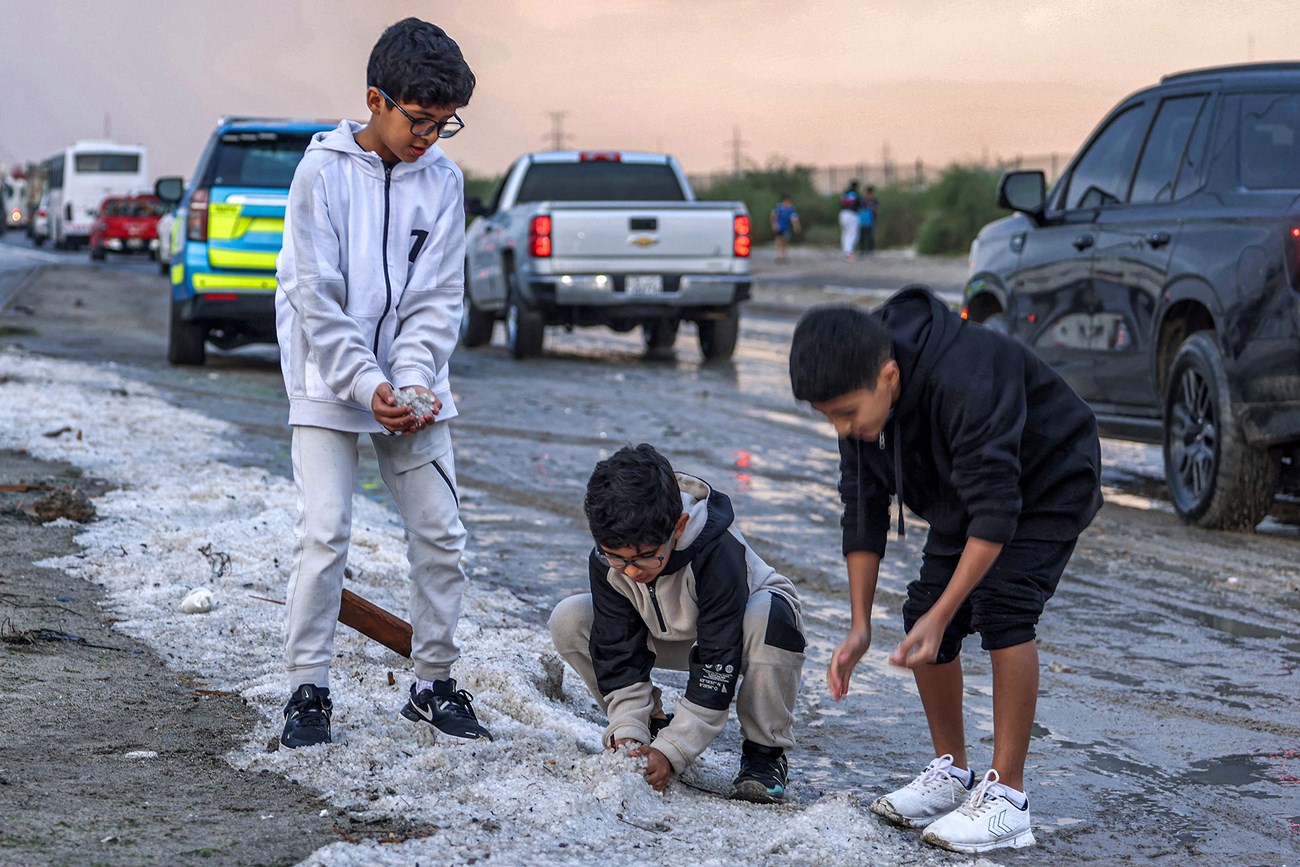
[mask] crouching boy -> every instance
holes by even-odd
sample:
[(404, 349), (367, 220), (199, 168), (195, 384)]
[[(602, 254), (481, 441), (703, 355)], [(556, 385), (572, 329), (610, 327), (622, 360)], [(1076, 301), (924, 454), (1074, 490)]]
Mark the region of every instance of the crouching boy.
[[(623, 448), (597, 465), (589, 481), (584, 505), (595, 545), (588, 559), (591, 592), (562, 600), (548, 622), (558, 653), (580, 674), (610, 722), (602, 738), (607, 749), (629, 744), (647, 762), (645, 776), (654, 790), (665, 790), (673, 773), (680, 773), (722, 732), (733, 696), (744, 738), (740, 768), (729, 797), (756, 802), (776, 802), (784, 799), (788, 772), (785, 751), (792, 746), (793, 710), (804, 660), (805, 647), (795, 586), (756, 555), (735, 527), (731, 500), (696, 477), (674, 472), (668, 461), (649, 444)], [(650, 673), (656, 668), (690, 672), (684, 695), (671, 715), (665, 712)]]

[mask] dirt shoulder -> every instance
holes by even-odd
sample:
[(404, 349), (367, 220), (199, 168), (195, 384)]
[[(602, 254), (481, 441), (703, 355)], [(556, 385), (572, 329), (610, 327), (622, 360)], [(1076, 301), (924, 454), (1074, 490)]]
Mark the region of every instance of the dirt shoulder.
[(32, 486), (31, 491), (0, 490), (0, 767), (0, 862), (19, 864), (295, 864), (320, 847), (341, 840), (417, 837), (420, 831), (392, 821), (364, 825), (335, 810), (311, 792), (274, 775), (241, 773), (221, 757), (253, 729), (257, 714), (239, 697), (209, 691), (201, 678), (172, 670), (144, 644), (113, 630), (114, 617), (99, 587), (34, 563), (77, 552), (75, 524), (63, 521), (48, 526), (27, 513), (54, 488), (66, 487), (94, 497), (105, 485), (82, 477), (76, 468), (37, 460), (24, 453), (0, 449), (0, 486)]

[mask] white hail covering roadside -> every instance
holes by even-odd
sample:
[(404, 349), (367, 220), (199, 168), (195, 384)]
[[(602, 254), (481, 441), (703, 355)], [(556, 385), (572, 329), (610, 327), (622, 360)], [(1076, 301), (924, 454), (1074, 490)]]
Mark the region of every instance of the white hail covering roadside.
[[(578, 677), (567, 671), (562, 700), (547, 699), (540, 688), (547, 676), (541, 659), (555, 656), (545, 630), (520, 614), (523, 604), (506, 591), (471, 585), (457, 635), (465, 655), (454, 671), (497, 742), (447, 745), (397, 715), (410, 681), (407, 662), (344, 626), (338, 632), (333, 676), (335, 744), (297, 752), (268, 752), (280, 729), (287, 688), (281, 662), (281, 607), (252, 597), (282, 598), (291, 556), (296, 494), (291, 481), (257, 468), (235, 467), (222, 460), (236, 449), (234, 428), (163, 401), (153, 389), (110, 368), (51, 360), (13, 350), (0, 350), (0, 447), (25, 449), (37, 458), (65, 461), (117, 486), (95, 502), (100, 517), (77, 536), (83, 552), (45, 564), (104, 586), (125, 632), (148, 643), (169, 666), (202, 674), (212, 688), (237, 691), (262, 712), (262, 722), (227, 760), (238, 769), (273, 771), (319, 791), (336, 807), (358, 817), (391, 815), (429, 826), (430, 836), (390, 845), (339, 842), (318, 850), (303, 863), (326, 865), (402, 865), (477, 860), (490, 863), (753, 864), (945, 864), (952, 857), (882, 829), (861, 804), (862, 792), (839, 792), (814, 801), (776, 807), (731, 802), (675, 783), (665, 796), (652, 792), (626, 757), (596, 752), (602, 727)], [(405, 612), (405, 568), (401, 527), (383, 505), (357, 498), (350, 563), (354, 590), (397, 613)], [(708, 752), (686, 778), (693, 786), (724, 792), (736, 768)], [(206, 614), (182, 614), (181, 601), (200, 585), (211, 589), (215, 606)], [(294, 816), (264, 816), (292, 829)], [(468, 573), (475, 572), (472, 525)]]

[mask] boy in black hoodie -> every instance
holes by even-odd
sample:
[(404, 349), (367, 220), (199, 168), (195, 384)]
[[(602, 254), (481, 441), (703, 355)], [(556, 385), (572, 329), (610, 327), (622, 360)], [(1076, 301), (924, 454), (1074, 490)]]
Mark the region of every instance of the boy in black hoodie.
[[(836, 701), (846, 695), (850, 674), (871, 643), (870, 614), (888, 528), (890, 494), (898, 496), (900, 536), (904, 503), (931, 525), (918, 578), (909, 584), (903, 612), (907, 635), (888, 660), (913, 670), (937, 756), (912, 783), (873, 802), (870, 809), (899, 826), (925, 828), (924, 841), (953, 851), (975, 852), (1034, 844), (1023, 775), (1039, 685), (1035, 626), (1068, 561), (1078, 537), (1101, 507), (1099, 437), (1094, 415), (1061, 378), (1019, 342), (963, 320), (923, 287), (908, 287), (873, 314), (857, 308), (821, 308), (807, 312), (795, 330), (789, 362), (793, 392), (831, 420), (840, 438), (843, 550), (847, 561), (852, 607), (851, 631), (833, 654), (827, 682)], [(990, 770), (977, 783), (966, 759), (959, 652), (964, 636), (978, 632), (993, 661), (994, 751)]]

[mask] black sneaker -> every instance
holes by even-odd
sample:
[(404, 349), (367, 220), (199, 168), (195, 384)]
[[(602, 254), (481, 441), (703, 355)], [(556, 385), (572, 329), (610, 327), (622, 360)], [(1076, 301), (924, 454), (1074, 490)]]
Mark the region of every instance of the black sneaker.
[(478, 721), (471, 704), (473, 697), (467, 690), (457, 690), (455, 680), (449, 679), (442, 681), (434, 681), (434, 688), (421, 690), (417, 695), (415, 683), (411, 687), (411, 696), (400, 714), (410, 720), (427, 722), (443, 734), (465, 740), (492, 739), (490, 732)]
[(735, 778), (729, 798), (759, 803), (777, 803), (784, 800), (788, 776), (788, 762), (781, 748), (761, 745), (745, 739), (743, 744), (739, 775)]
[(285, 723), (280, 742), (282, 747), (291, 749), (331, 742), (331, 724), (332, 704), (329, 698), (329, 688), (306, 684), (299, 687), (291, 696), (284, 709)]
[(653, 742), (661, 731), (669, 726), (675, 715), (670, 713), (665, 715), (665, 718), (650, 717), (648, 725), (650, 734), (650, 741)]

